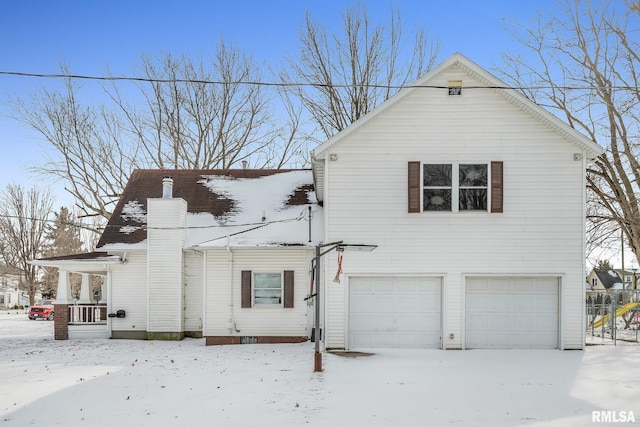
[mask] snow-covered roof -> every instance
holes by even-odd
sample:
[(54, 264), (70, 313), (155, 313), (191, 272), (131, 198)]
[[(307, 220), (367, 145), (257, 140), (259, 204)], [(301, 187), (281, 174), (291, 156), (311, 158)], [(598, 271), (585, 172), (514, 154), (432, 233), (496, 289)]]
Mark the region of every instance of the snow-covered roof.
[[(293, 246), (314, 245), (321, 240), (323, 223), (322, 210), (315, 197), (311, 170), (136, 170), (131, 177), (98, 244), (101, 251), (146, 249), (147, 199), (162, 197), (162, 180), (165, 175), (173, 178), (173, 197), (183, 199), (187, 202), (186, 235), (186, 247), (222, 247)], [(311, 208), (311, 231), (309, 227), (309, 208)]]
[(593, 269), (605, 289), (614, 290), (623, 289), (623, 285), (622, 281), (620, 277), (616, 271), (611, 269)]

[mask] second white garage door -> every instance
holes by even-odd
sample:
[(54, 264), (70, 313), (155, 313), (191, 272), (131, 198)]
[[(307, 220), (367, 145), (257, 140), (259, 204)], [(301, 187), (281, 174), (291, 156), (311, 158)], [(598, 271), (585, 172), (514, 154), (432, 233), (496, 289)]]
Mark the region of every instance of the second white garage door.
[(349, 282), (349, 317), (348, 332), (350, 349), (365, 348), (441, 348), (441, 279), (420, 277), (350, 277)]
[(558, 348), (558, 300), (559, 278), (505, 278), (466, 278), (466, 297), (465, 336), (466, 348)]

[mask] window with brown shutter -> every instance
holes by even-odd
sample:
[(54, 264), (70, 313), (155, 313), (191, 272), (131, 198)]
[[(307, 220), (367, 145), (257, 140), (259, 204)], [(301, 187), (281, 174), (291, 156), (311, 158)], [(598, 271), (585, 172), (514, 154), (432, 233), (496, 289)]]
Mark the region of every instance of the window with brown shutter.
[(250, 271), (241, 271), (241, 308), (252, 308), (252, 282), (251, 284), (252, 272)]
[(491, 213), (503, 213), (503, 162), (501, 161), (495, 161), (491, 163)]
[(294, 271), (284, 271), (284, 308), (294, 308)]
[(421, 187), (420, 178), (420, 170), (421, 162), (411, 161), (408, 164), (408, 213), (421, 213), (420, 198)]
[(414, 213), (436, 211), (442, 211), (455, 213), (469, 211), (481, 211), (495, 213), (503, 213), (503, 161), (497, 161), (486, 163), (445, 163), (431, 164), (412, 161), (408, 163), (408, 213)]

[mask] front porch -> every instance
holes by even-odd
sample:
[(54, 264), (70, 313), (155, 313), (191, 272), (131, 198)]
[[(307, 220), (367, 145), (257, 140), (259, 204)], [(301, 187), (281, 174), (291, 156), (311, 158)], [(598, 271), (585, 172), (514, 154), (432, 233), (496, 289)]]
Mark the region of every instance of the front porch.
[[(54, 302), (55, 307), (54, 326), (54, 339), (59, 340), (105, 339), (111, 338), (111, 320), (109, 316), (110, 294), (110, 265), (123, 262), (120, 257), (103, 253), (90, 253), (66, 257), (55, 257), (42, 260), (31, 261), (33, 264), (50, 267), (57, 267), (59, 272), (56, 298)], [(79, 291), (73, 292), (70, 278), (71, 274), (78, 274), (82, 277)], [(103, 279), (101, 283), (93, 285), (92, 276), (98, 276)]]
[(72, 340), (93, 339), (105, 339), (110, 338), (107, 321), (107, 307), (104, 305), (68, 305), (69, 312), (68, 331), (68, 339)]

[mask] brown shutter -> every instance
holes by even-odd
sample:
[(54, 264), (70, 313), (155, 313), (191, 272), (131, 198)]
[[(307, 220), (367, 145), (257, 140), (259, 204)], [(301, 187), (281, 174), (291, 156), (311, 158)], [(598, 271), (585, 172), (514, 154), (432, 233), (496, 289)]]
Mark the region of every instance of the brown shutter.
[(497, 161), (495, 162), (491, 162), (491, 213), (503, 213), (503, 161)]
[(408, 213), (421, 213), (420, 198), (420, 162), (411, 161), (413, 162), (408, 162)]
[(284, 271), (284, 308), (294, 308), (294, 271)]
[(251, 308), (252, 306), (251, 300), (252, 292), (252, 285), (251, 287), (252, 272), (250, 271), (241, 271), (241, 308)]

